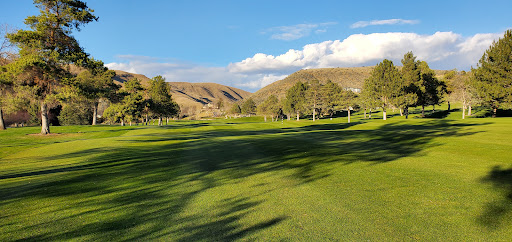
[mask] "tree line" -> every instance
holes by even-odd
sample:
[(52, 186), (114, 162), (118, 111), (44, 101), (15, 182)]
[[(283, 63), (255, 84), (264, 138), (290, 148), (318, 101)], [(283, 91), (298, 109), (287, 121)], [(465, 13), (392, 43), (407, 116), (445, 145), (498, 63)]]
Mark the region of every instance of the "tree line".
[[(161, 126), (163, 117), (174, 117), (179, 111), (179, 106), (173, 101), (164, 78), (159, 76), (153, 78), (148, 87), (144, 87), (139, 80), (133, 79), (126, 82), (123, 88), (114, 83), (115, 72), (105, 67), (103, 62), (92, 57), (80, 46), (78, 41), (72, 35), (72, 31), (80, 31), (83, 26), (98, 19), (93, 10), (88, 7), (85, 2), (77, 0), (56, 1), (44, 0), (33, 1), (40, 10), (40, 15), (27, 17), (25, 23), (31, 30), (3, 31), (6, 37), (2, 39), (0, 54), (0, 129), (5, 129), (3, 114), (4, 109), (8, 107), (9, 111), (24, 110), (34, 115), (40, 112), (41, 134), (50, 134), (49, 109), (56, 106), (62, 107), (60, 114), (64, 123), (73, 124), (81, 124), (90, 117), (92, 126), (97, 123), (97, 114), (99, 102), (106, 102), (113, 103), (105, 111), (103, 116), (111, 122), (134, 122), (142, 121), (147, 124), (149, 118), (158, 117)], [(81, 69), (79, 74), (73, 73), (72, 69)]]
[(325, 83), (315, 80), (304, 82), (300, 81), (286, 91), (285, 96), (281, 101), (273, 94), (257, 106), (251, 98), (241, 104), (234, 103), (229, 111), (231, 114), (262, 115), (267, 122), (267, 115), (274, 121), (279, 117), (294, 117), (298, 120), (305, 116), (312, 117), (314, 122), (320, 116), (331, 116), (337, 112), (347, 112), (349, 123), (352, 110), (364, 110), (364, 118), (371, 117), (372, 111), (378, 108), (382, 110), (382, 119), (387, 120), (387, 109), (398, 109), (401, 116), (409, 117), (409, 108), (416, 107), (421, 107), (421, 116), (425, 118), (425, 107), (430, 106), (435, 113), (435, 107), (447, 101), (449, 112), (451, 107), (451, 102), (462, 102), (462, 119), (472, 114), (472, 107), (478, 105), (491, 110), (492, 117), (496, 117), (497, 108), (508, 109), (512, 108), (512, 30), (507, 30), (502, 38), (496, 41), (487, 49), (478, 63), (476, 68), (472, 68), (470, 72), (452, 70), (446, 73), (442, 79), (438, 78), (427, 62), (419, 60), (412, 52), (406, 53), (401, 61), (402, 68), (395, 66), (392, 61), (385, 59), (376, 66), (372, 71), (369, 78), (365, 79), (362, 90), (359, 95), (329, 80)]

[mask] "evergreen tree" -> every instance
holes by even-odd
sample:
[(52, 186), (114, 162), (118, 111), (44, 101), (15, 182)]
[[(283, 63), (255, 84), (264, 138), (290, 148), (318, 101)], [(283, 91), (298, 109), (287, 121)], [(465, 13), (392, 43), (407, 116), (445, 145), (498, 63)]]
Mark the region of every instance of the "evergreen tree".
[(114, 83), (113, 78), (115, 76), (115, 72), (105, 67), (103, 62), (92, 59), (90, 59), (88, 69), (82, 72), (77, 75), (75, 85), (78, 89), (79, 94), (83, 96), (89, 100), (92, 106), (92, 120), (91, 125), (97, 125), (98, 106), (101, 99), (110, 99), (113, 94), (119, 89), (118, 85)]
[(314, 122), (316, 118), (317, 111), (321, 110), (322, 104), (322, 86), (319, 80), (313, 80), (309, 82), (308, 81), (308, 86), (306, 95), (307, 99), (307, 105), (309, 110), (312, 110), (313, 120)]
[(244, 102), (243, 103), (241, 109), (242, 114), (248, 114), (250, 115), (256, 113), (256, 105), (253, 99), (251, 98), (250, 98)]
[(424, 61), (419, 61), (419, 67), (421, 75), (420, 86), (417, 93), (418, 97), (418, 106), (422, 106), (422, 117), (424, 117), (424, 112), (425, 106), (433, 105), (433, 111), (435, 111), (435, 106), (441, 104), (443, 95), (446, 93), (446, 84), (442, 81), (435, 77), (435, 72), (429, 68), (428, 64)]
[(138, 120), (141, 116), (143, 110), (145, 106), (145, 100), (143, 96), (143, 88), (140, 82), (137, 78), (133, 78), (126, 82), (124, 87), (121, 91), (120, 95), (123, 96), (122, 101), (118, 103), (114, 103), (105, 110), (104, 116), (114, 123), (120, 121), (122, 126), (124, 126), (126, 120), (130, 122)]
[(80, 66), (87, 65), (87, 55), (80, 46), (78, 42), (71, 34), (73, 30), (80, 30), (81, 26), (98, 19), (92, 14), (93, 10), (89, 9), (84, 2), (77, 0), (34, 0), (34, 2), (39, 9), (41, 14), (37, 16), (30, 16), (26, 18), (25, 22), (32, 30), (20, 30), (15, 33), (7, 35), (11, 43), (16, 44), (20, 50), (20, 58), (12, 64), (16, 66), (14, 75), (18, 76), (16, 85), (33, 86), (38, 88), (36, 99), (40, 102), (42, 123), (41, 128), (41, 133), (46, 134), (50, 133), (48, 114), (48, 102), (59, 86), (65, 85), (69, 85), (70, 72), (65, 68), (69, 64), (73, 63)]
[(271, 95), (262, 103), (258, 106), (258, 112), (259, 114), (264, 115), (265, 123), (267, 120), (266, 116), (268, 115), (271, 116), (272, 121), (274, 121), (274, 116), (276, 121), (277, 121), (277, 117), (282, 109), (279, 101), (275, 95)]
[(306, 101), (307, 85), (299, 81), (295, 85), (288, 89), (286, 93), (286, 97), (283, 101), (283, 108), (284, 112), (288, 113), (289, 118), (293, 112), (297, 116), (297, 122), (300, 118), (300, 115), (306, 112)]
[(387, 108), (391, 107), (393, 103), (395, 98), (399, 96), (401, 91), (401, 77), (400, 73), (397, 68), (393, 65), (392, 61), (385, 59), (375, 67), (375, 69), (371, 72), (371, 76), (365, 80), (363, 89), (365, 98), (367, 98), (369, 103), (375, 104), (377, 107), (381, 107), (383, 110), (383, 119), (386, 120), (387, 118)]
[(395, 105), (402, 110), (403, 108), (405, 115), (406, 120), (409, 114), (409, 107), (415, 105), (419, 99), (417, 94), (419, 89), (421, 77), (419, 67), (415, 57), (412, 52), (407, 52), (401, 62), (403, 66), (401, 71), (402, 77), (401, 88), (401, 94), (396, 98)]
[(349, 90), (341, 90), (339, 94), (339, 98), (338, 105), (343, 109), (347, 111), (347, 122), (350, 123), (351, 121), (351, 110), (355, 108), (356, 108), (358, 102), (357, 95), (353, 92)]
[(472, 69), (474, 87), (484, 103), (489, 104), (493, 112), (493, 117), (496, 117), (496, 112), (498, 108), (512, 108), (512, 30), (507, 30), (504, 35), (504, 37), (495, 42), (485, 51), (478, 64), (476, 69)]
[[(333, 82), (329, 80), (322, 86), (321, 87), (321, 97), (323, 106), (326, 110), (332, 117), (333, 112), (334, 113), (342, 106), (340, 102), (341, 101), (341, 97), (343, 90), (338, 84)], [(341, 108), (345, 108), (345, 105), (344, 107)]]
[(242, 111), (241, 110), (240, 106), (236, 103), (234, 103), (230, 109), (229, 112), (231, 114), (237, 115), (235, 114), (241, 114)]
[(172, 99), (170, 92), (169, 87), (162, 76), (156, 76), (151, 80), (149, 90), (149, 107), (153, 114), (158, 117), (158, 126), (163, 125), (162, 119), (165, 115), (165, 117), (176, 116), (179, 112), (179, 107)]

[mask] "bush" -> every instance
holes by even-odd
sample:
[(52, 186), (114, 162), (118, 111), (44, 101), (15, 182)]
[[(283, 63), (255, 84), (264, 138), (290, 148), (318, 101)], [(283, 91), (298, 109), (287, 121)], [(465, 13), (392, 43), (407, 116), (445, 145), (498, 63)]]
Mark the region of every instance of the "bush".
[(88, 103), (66, 103), (63, 107), (59, 117), (59, 120), (62, 125), (84, 125), (91, 124), (93, 116), (93, 111), (91, 107)]

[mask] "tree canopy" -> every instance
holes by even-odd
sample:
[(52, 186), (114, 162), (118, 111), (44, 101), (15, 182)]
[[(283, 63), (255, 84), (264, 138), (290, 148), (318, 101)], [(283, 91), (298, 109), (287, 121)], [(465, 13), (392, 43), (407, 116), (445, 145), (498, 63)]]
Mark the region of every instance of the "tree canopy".
[(479, 61), (477, 68), (472, 69), (473, 77), (473, 84), (479, 96), (482, 98), (483, 102), (490, 106), (493, 110), (493, 117), (496, 117), (496, 110), (500, 107), (512, 107), (512, 30), (507, 30), (502, 38), (494, 42), (485, 52)]

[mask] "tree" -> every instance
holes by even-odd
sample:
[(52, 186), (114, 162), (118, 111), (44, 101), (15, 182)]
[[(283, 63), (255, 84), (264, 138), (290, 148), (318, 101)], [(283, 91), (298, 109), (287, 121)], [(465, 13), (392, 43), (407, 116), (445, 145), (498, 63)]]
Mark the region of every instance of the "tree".
[(126, 120), (130, 122), (138, 120), (141, 116), (143, 108), (144, 109), (146, 101), (143, 96), (143, 88), (140, 82), (137, 78), (133, 78), (126, 82), (124, 87), (119, 94), (123, 97), (121, 102), (110, 105), (104, 112), (104, 116), (114, 123), (120, 121), (122, 126), (124, 126)]
[(290, 118), (291, 114), (292, 113), (296, 113), (297, 117), (297, 121), (299, 121), (299, 119), (300, 115), (306, 111), (306, 100), (307, 86), (306, 84), (299, 81), (295, 85), (288, 89), (286, 93), (286, 97), (283, 101), (283, 108), (284, 112), (288, 113)]
[(322, 86), (319, 80), (313, 80), (309, 82), (308, 81), (308, 86), (306, 95), (307, 99), (307, 105), (310, 110), (312, 110), (313, 117), (313, 121), (315, 121), (317, 110), (321, 108), (322, 102)]
[(419, 67), (415, 57), (412, 52), (407, 52), (404, 56), (401, 62), (403, 66), (401, 71), (402, 77), (401, 88), (400, 86), (401, 95), (398, 96), (395, 101), (395, 105), (400, 108), (404, 110), (405, 118), (408, 119), (409, 111), (409, 107), (415, 105), (418, 101), (418, 92), (420, 84), (421, 77)]
[(428, 64), (424, 61), (419, 61), (419, 67), (421, 75), (420, 87), (417, 92), (418, 98), (418, 106), (422, 106), (422, 117), (424, 117), (424, 112), (425, 106), (432, 105), (433, 107), (433, 111), (435, 111), (435, 105), (438, 105), (442, 103), (442, 98), (446, 90), (446, 84), (435, 77), (435, 72), (429, 68)]
[(233, 115), (240, 114), (242, 112), (240, 106), (236, 103), (234, 103), (230, 109), (229, 112), (231, 114), (235, 114)]
[(243, 103), (241, 109), (242, 114), (248, 114), (250, 115), (256, 113), (256, 105), (253, 99), (251, 98), (250, 98), (244, 102)]
[(479, 103), (479, 99), (476, 93), (474, 88), (471, 84), (470, 75), (464, 72), (463, 73), (451, 72), (452, 73), (456, 73), (452, 76), (448, 76), (450, 77), (450, 81), (448, 86), (450, 91), (450, 95), (448, 100), (459, 102), (463, 103), (462, 112), (462, 119), (465, 119), (466, 115), (466, 109), (468, 109), (468, 115), (471, 115), (471, 106)]
[(93, 114), (92, 115), (92, 125), (97, 125), (97, 115), (98, 107), (99, 103), (102, 98), (110, 98), (119, 88), (119, 86), (113, 82), (113, 77), (115, 76), (115, 72), (105, 67), (103, 62), (92, 59), (90, 59), (88, 68), (77, 75), (76, 80), (74, 84), (78, 89), (79, 94), (87, 99), (91, 102)]
[(357, 95), (353, 92), (349, 90), (341, 90), (338, 95), (339, 97), (338, 105), (343, 109), (347, 110), (348, 117), (347, 122), (350, 123), (351, 121), (351, 110), (355, 108), (357, 105), (358, 100), (357, 99)]
[(159, 118), (158, 126), (162, 125), (162, 117), (176, 116), (179, 112), (179, 106), (174, 102), (170, 93), (169, 87), (162, 76), (156, 76), (151, 80), (149, 90), (149, 107), (153, 114)]
[(331, 116), (332, 118), (332, 114), (335, 113), (340, 106), (341, 96), (340, 96), (343, 91), (343, 90), (339, 85), (335, 83), (330, 80), (328, 80), (325, 84), (321, 86), (321, 97), (323, 106), (326, 110)]
[(26, 18), (25, 22), (32, 30), (20, 30), (15, 33), (6, 35), (10, 42), (16, 44), (20, 50), (20, 58), (14, 63), (17, 77), (17, 85), (30, 86), (34, 86), (38, 88), (36, 99), (40, 102), (42, 123), (41, 126), (41, 134), (50, 134), (48, 115), (48, 100), (55, 92), (57, 88), (63, 85), (69, 85), (68, 81), (71, 75), (65, 66), (72, 63), (82, 66), (87, 65), (87, 55), (81, 47), (78, 42), (71, 34), (73, 30), (80, 31), (81, 26), (93, 21), (97, 21), (98, 18), (92, 14), (93, 10), (89, 9), (84, 2), (77, 0), (34, 0), (34, 2), (39, 9), (41, 14), (37, 16), (30, 16)]
[(396, 67), (394, 66), (392, 61), (385, 59), (375, 67), (375, 69), (371, 72), (371, 76), (364, 81), (364, 95), (368, 102), (374, 104), (379, 107), (383, 108), (383, 119), (386, 120), (387, 116), (386, 109), (392, 106), (395, 98), (400, 95), (401, 87), (400, 85), (401, 79), (400, 73)]
[(0, 130), (5, 130), (6, 128), (3, 115), (4, 108), (6, 100), (5, 101), (7, 95), (12, 87), (13, 81), (7, 76), (7, 70), (4, 66), (14, 61), (17, 57), (12, 44), (5, 36), (8, 33), (13, 32), (12, 28), (5, 24), (1, 24), (0, 27)]
[(281, 109), (280, 103), (278, 99), (275, 95), (271, 95), (262, 103), (258, 106), (258, 113), (264, 115), (265, 121), (266, 123), (266, 115), (270, 115), (272, 119), (272, 121), (274, 121), (274, 117), (276, 117), (275, 119), (277, 122), (277, 117), (279, 114), (282, 108)]
[(496, 112), (498, 108), (503, 107), (508, 108), (512, 107), (512, 30), (507, 30), (504, 35), (504, 37), (492, 43), (490, 47), (485, 52), (479, 61), (476, 69), (472, 68), (473, 78), (473, 84), (478, 94), (484, 103), (488, 104), (492, 108), (493, 116), (496, 117)]

